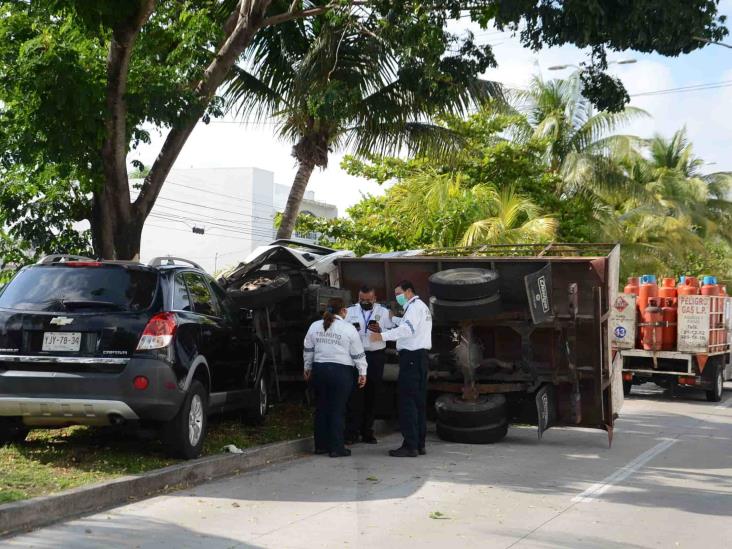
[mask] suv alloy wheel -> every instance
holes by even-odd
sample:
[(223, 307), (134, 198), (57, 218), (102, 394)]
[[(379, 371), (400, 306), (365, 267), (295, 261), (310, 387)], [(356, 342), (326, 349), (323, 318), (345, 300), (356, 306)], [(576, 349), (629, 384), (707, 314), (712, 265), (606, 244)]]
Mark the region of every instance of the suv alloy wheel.
[(185, 459), (192, 459), (198, 457), (202, 450), (207, 428), (207, 393), (205, 387), (197, 380), (193, 380), (179, 411), (173, 419), (163, 425), (163, 439), (167, 450), (171, 455)]

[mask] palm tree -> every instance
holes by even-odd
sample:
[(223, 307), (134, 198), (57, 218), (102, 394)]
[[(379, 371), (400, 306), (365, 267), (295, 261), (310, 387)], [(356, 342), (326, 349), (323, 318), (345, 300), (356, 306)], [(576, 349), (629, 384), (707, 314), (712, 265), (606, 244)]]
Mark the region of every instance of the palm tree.
[(579, 74), (575, 74), (566, 79), (546, 82), (535, 76), (527, 90), (516, 92), (514, 103), (516, 109), (525, 115), (525, 123), (516, 125), (514, 138), (524, 141), (531, 139), (543, 139), (547, 143), (546, 158), (550, 170), (561, 176), (562, 186), (556, 190), (558, 195), (582, 193), (593, 195), (609, 190), (623, 189), (627, 191), (634, 191), (620, 165), (619, 160), (631, 154), (640, 139), (634, 136), (614, 133), (617, 129), (631, 121), (648, 115), (644, 111), (630, 106), (620, 113), (595, 112), (590, 102), (583, 97)]
[(329, 154), (335, 149), (348, 148), (361, 155), (399, 151), (405, 147), (411, 150), (439, 149), (449, 129), (429, 122), (438, 113), (460, 113), (484, 98), (501, 95), (498, 85), (461, 76), (454, 63), (441, 63), (437, 80), (422, 78), (420, 67), (400, 66), (401, 60), (382, 40), (347, 21), (335, 25), (321, 18), (310, 21), (299, 21), (260, 30), (246, 56), (251, 62), (245, 67), (236, 67), (225, 92), (229, 103), (245, 119), (255, 121), (275, 117), (277, 136), (294, 144), (292, 152), (298, 167), (277, 234), (277, 238), (288, 238), (292, 233), (305, 190), (315, 167), (327, 168)]
[(555, 218), (542, 215), (532, 201), (516, 192), (511, 186), (498, 190), (490, 184), (466, 184), (458, 174), (437, 173), (434, 169), (426, 168), (420, 172), (401, 181), (388, 190), (386, 198), (387, 207), (394, 212), (394, 216), (402, 220), (404, 230), (412, 234), (425, 245), (443, 247), (542, 242), (550, 241), (555, 235), (558, 224)]
[(612, 208), (612, 213), (606, 216), (603, 225), (606, 237), (622, 244), (624, 274), (637, 274), (641, 271), (673, 273), (672, 265), (683, 266), (689, 254), (705, 257), (705, 245), (719, 238), (732, 244), (732, 205), (727, 198), (732, 181), (732, 174), (723, 172), (704, 175), (701, 171), (704, 161), (694, 156), (684, 128), (668, 139), (658, 135), (644, 142), (644, 149), (629, 157), (624, 163), (626, 174), (641, 192), (633, 196), (618, 192), (604, 194), (604, 199)]

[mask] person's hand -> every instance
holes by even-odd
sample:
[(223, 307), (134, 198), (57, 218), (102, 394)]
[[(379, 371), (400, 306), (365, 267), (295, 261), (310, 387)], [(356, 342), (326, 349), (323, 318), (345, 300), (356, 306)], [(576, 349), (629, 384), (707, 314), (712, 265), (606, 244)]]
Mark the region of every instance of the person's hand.
[(383, 341), (383, 339), (381, 333), (373, 332), (372, 331), (369, 335), (369, 339), (374, 342)]
[(364, 388), (366, 384), (367, 380), (367, 376), (363, 375), (359, 375), (358, 380), (358, 387), (360, 388)]
[(390, 309), (389, 310), (389, 318), (392, 319), (395, 315), (394, 311)]
[(304, 373), (304, 379), (306, 382), (311, 380), (312, 370), (305, 370)]

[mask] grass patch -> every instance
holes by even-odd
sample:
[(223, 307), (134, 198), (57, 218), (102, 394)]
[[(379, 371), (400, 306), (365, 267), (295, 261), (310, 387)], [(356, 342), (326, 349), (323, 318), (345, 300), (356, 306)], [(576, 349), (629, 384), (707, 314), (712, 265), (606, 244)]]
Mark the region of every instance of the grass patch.
[[(24, 443), (0, 447), (0, 504), (48, 494), (129, 474), (135, 474), (163, 467), (178, 462), (166, 455), (162, 443), (151, 433), (121, 433), (118, 429), (76, 426), (67, 428), (49, 430), (43, 429), (33, 430)], [(253, 426), (245, 424), (237, 416), (211, 417), (203, 454), (208, 455), (219, 453), (224, 445), (233, 444), (240, 448), (310, 436), (312, 428), (312, 412), (301, 404), (281, 403), (271, 409), (265, 425)]]

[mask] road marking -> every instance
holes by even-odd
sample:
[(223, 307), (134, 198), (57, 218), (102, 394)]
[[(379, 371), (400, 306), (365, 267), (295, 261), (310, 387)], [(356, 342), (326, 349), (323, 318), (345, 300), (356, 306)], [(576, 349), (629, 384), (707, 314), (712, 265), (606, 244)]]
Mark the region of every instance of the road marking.
[(678, 439), (667, 439), (648, 450), (602, 481), (591, 486), (580, 494), (571, 500), (575, 503), (585, 503), (595, 501), (604, 493), (613, 486), (620, 483), (638, 470), (655, 457), (665, 451), (678, 441)]

